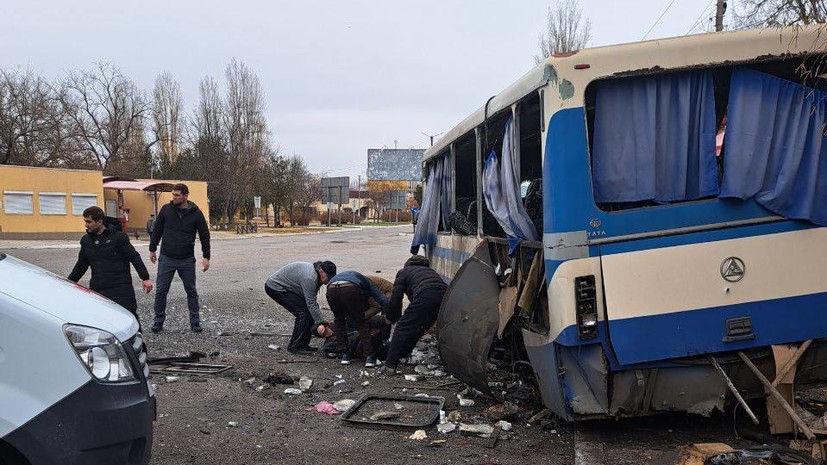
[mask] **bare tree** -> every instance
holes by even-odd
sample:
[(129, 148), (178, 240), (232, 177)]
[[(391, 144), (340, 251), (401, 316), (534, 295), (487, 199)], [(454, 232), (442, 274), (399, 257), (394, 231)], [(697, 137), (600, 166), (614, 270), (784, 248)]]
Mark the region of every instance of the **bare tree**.
[(546, 58), (556, 53), (563, 53), (581, 49), (587, 46), (591, 38), (591, 24), (589, 19), (584, 17), (578, 5), (576, 0), (557, 0), (555, 4), (547, 9), (547, 30), (539, 35), (538, 43), (540, 53), (534, 57), (535, 63), (539, 64)]
[(736, 28), (768, 27), (778, 27), (796, 25), (805, 25), (817, 23), (824, 23), (827, 18), (827, 3), (823, 0), (741, 0), (734, 5), (735, 17)]
[(257, 75), (242, 62), (233, 59), (224, 71), (227, 82), (227, 93), (224, 105), (224, 126), (226, 130), (228, 147), (226, 169), (232, 176), (223, 183), (225, 216), (231, 219), (245, 201), (252, 197), (251, 188), (255, 172), (261, 168), (261, 163), (268, 148), (268, 134), (265, 116), (264, 93)]
[(158, 142), (159, 159), (174, 163), (180, 152), (183, 98), (180, 86), (170, 73), (164, 72), (155, 79), (153, 94), (152, 127), (153, 138)]
[(55, 166), (84, 167), (88, 165), (78, 155), (76, 140), (69, 131), (65, 112), (60, 104), (57, 91), (41, 76), (34, 73), (30, 70), (20, 71), (4, 70), (0, 69), (0, 164), (12, 164), (36, 166)]
[(137, 136), (136, 131), (143, 131), (143, 119), (150, 112), (150, 104), (144, 95), (130, 79), (122, 74), (120, 70), (111, 64), (99, 63), (92, 71), (70, 72), (64, 84), (64, 90), (61, 94), (62, 103), (73, 124), (74, 129), (83, 142), (85, 148), (94, 158), (99, 169), (106, 171), (110, 162), (121, 157), (129, 159), (130, 155), (125, 153)]

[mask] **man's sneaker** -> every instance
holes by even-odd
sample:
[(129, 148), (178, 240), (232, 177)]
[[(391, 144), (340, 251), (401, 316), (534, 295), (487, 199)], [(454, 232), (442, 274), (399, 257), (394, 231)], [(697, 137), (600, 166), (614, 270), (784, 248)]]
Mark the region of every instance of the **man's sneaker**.
[(378, 371), (379, 374), (387, 376), (394, 376), (398, 374), (397, 369), (398, 368), (387, 365), (383, 365), (385, 366), (380, 367)]
[(341, 364), (344, 365), (349, 365), (351, 362), (351, 358), (350, 354), (346, 353), (343, 353), (341, 357)]
[(191, 331), (197, 333), (201, 333), (203, 330), (199, 323), (191, 326)]
[(365, 361), (365, 365), (363, 365), (367, 368), (372, 368), (378, 365), (379, 363), (376, 358), (375, 356), (368, 356)]
[(152, 328), (151, 326), (151, 330), (153, 333), (157, 333), (162, 331), (163, 330), (163, 326), (160, 324), (153, 324)]

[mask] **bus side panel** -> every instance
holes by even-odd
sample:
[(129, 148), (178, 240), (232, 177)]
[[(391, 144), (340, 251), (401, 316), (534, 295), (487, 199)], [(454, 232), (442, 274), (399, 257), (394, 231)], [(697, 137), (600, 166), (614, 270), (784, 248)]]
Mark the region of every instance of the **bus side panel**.
[(436, 246), (428, 246), (428, 257), (432, 267), (448, 284), (452, 280), (462, 264), (466, 260), (471, 256), (481, 240), (476, 236), (467, 236), (447, 234), (438, 234)]
[(618, 362), (623, 365), (787, 343), (822, 337), (827, 333), (827, 321), (823, 310), (827, 305), (827, 262), (823, 258), (827, 252), (827, 227), (705, 242), (704, 233), (694, 234), (697, 243), (670, 247), (652, 248), (641, 240), (638, 251), (629, 251), (629, 244), (602, 245), (603, 282), (610, 339)]

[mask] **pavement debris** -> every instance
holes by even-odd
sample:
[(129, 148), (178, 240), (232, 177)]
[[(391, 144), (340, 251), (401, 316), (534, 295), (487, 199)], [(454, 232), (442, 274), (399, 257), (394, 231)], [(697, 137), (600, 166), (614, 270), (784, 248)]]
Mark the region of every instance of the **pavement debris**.
[(456, 430), (457, 427), (456, 424), (448, 422), (448, 423), (439, 424), (437, 427), (438, 432), (442, 433), (443, 434), (448, 434)]
[(383, 420), (399, 418), (402, 415), (397, 411), (379, 411), (370, 416), (369, 418), (374, 421), (379, 420)]
[(347, 410), (353, 406), (356, 402), (355, 400), (349, 399), (343, 399), (333, 403), (333, 406), (338, 410), (343, 412)]
[(500, 420), (495, 423), (495, 426), (501, 427), (502, 431), (509, 431), (513, 428), (511, 423), (504, 420)]
[(322, 401), (311, 407), (305, 410), (308, 411), (314, 411), (325, 414), (332, 415), (336, 415), (342, 412), (338, 409), (337, 409), (335, 405), (330, 403), (326, 401)]
[(299, 395), (303, 393), (300, 389), (292, 388), (288, 388), (284, 390), (285, 395), (286, 394), (293, 395)]
[(427, 435), (425, 431), (423, 430), (416, 430), (410, 437), (409, 435), (409, 439), (414, 440), (422, 440), (427, 439)]
[(464, 423), (459, 426), (460, 433), (462, 436), (466, 436), (486, 438), (490, 438), (493, 433), (495, 429), (493, 426), (484, 424), (464, 424)]
[(228, 424), (229, 427), (238, 427), (239, 425), (239, 423), (234, 421), (229, 421)]
[(312, 386), (313, 384), (313, 380), (305, 376), (302, 376), (299, 381), (299, 388), (301, 391), (305, 391), (309, 390)]
[(290, 385), (294, 384), (294, 379), (288, 375), (283, 373), (278, 373), (272, 374), (272, 373), (263, 379), (263, 381), (271, 385), (283, 384), (284, 385)]
[(173, 383), (178, 381), (182, 378), (179, 376), (166, 376), (165, 378), (165, 382), (168, 383)]

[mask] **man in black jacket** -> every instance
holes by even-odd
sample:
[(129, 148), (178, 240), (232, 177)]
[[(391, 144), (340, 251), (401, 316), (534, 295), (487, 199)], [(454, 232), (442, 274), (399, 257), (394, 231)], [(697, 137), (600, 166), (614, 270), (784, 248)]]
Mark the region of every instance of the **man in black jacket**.
[[(432, 326), (436, 320), (443, 297), (447, 289), (447, 285), (435, 270), (429, 269), (429, 261), (424, 256), (415, 255), (407, 260), (402, 270), (397, 273), (394, 283), (392, 294), (385, 313), (388, 324), (396, 323), (382, 372), (386, 374), (395, 374), (400, 359), (409, 355), (424, 332)], [(401, 311), (403, 295), (407, 295), (410, 302), (404, 313)]]
[(90, 267), (92, 271), (90, 282), (90, 289), (112, 300), (131, 312), (137, 318), (137, 305), (129, 265), (133, 265), (142, 281), (143, 290), (149, 294), (153, 287), (148, 271), (139, 254), (132, 245), (124, 232), (116, 231), (103, 225), (105, 214), (101, 208), (94, 206), (84, 210), (83, 215), (87, 234), (80, 239), (81, 248), (75, 266), (67, 279), (77, 283)]
[[(204, 215), (194, 203), (188, 201), (188, 186), (179, 183), (174, 186), (172, 192), (172, 201), (161, 208), (155, 221), (149, 246), (150, 260), (154, 263), (158, 262), (154, 308), (155, 317), (152, 332), (161, 332), (166, 316), (167, 295), (174, 275), (177, 272), (183, 283), (187, 296), (190, 327), (193, 332), (201, 332), (199, 309), (199, 302), (196, 286), (195, 256), (194, 251), (196, 231), (201, 242), (203, 271), (208, 271), (210, 264), (210, 240), (209, 229)], [(156, 257), (156, 248), (161, 241), (161, 250), (160, 257)]]

